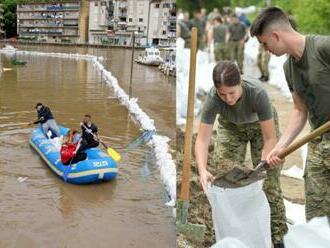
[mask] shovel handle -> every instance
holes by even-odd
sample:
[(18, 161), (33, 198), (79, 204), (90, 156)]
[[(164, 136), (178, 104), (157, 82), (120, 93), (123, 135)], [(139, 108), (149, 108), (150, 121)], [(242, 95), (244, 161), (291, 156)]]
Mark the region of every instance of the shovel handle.
[(278, 157), (282, 159), (286, 158), (285, 157), (293, 152), (305, 144), (317, 137), (330, 130), (330, 121), (328, 121), (322, 125), (305, 136), (298, 140), (294, 142), (286, 148), (279, 153)]
[(193, 130), (194, 108), (195, 86), (196, 66), (197, 44), (197, 28), (193, 27), (191, 31), (191, 39), (190, 62), (189, 76), (188, 95), (187, 119), (186, 123), (184, 149), (184, 154), (182, 174), (181, 197), (182, 200), (189, 200), (190, 179), (191, 159), (192, 136)]

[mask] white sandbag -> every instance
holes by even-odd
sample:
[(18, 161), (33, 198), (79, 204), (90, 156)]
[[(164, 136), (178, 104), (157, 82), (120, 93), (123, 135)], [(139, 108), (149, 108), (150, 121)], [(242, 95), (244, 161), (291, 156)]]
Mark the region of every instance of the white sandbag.
[(240, 240), (234, 238), (228, 237), (226, 238), (221, 240), (217, 242), (210, 248), (248, 248), (247, 246), (243, 244)]
[(217, 241), (229, 237), (235, 238), (241, 241), (245, 245), (250, 248), (258, 247), (271, 248), (270, 208), (267, 199), (262, 189), (262, 181), (260, 181), (243, 187), (232, 189), (224, 189), (216, 186), (212, 186), (208, 188), (207, 196), (212, 208), (212, 217)]
[(301, 224), (297, 224), (293, 226), (289, 229), (289, 232), (285, 235), (284, 239), (284, 243), (286, 248), (326, 248), (330, 247), (330, 230), (328, 221), (326, 217), (314, 218), (306, 224), (307, 223)]

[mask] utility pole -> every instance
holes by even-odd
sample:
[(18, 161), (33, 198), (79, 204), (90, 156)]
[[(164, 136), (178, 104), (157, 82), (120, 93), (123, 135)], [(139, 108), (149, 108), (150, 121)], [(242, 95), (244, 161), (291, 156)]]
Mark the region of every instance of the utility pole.
[(149, 36), (149, 32), (150, 20), (150, 8), (152, 0), (150, 0), (148, 4), (148, 15), (147, 30), (147, 47), (149, 44), (148, 40)]
[(131, 65), (130, 77), (129, 92), (129, 98), (133, 97), (132, 96), (132, 80), (133, 72), (134, 58), (135, 42), (135, 31), (133, 31), (132, 34), (132, 50)]

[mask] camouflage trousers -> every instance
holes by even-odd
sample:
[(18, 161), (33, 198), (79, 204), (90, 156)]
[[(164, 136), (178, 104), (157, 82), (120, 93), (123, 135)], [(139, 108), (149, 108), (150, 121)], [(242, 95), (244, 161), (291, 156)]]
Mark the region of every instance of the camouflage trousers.
[[(263, 146), (262, 132), (259, 123), (253, 123), (236, 125), (220, 118), (219, 119), (219, 125), (215, 145), (213, 161), (213, 166), (217, 167), (218, 171), (222, 169), (221, 163), (229, 161), (237, 165), (242, 165), (244, 166), (247, 144), (250, 143), (250, 147), (253, 167), (257, 166), (261, 159), (261, 154)], [(287, 232), (285, 209), (279, 178), (281, 168), (277, 167), (278, 168), (271, 169), (267, 171), (267, 176), (263, 184), (263, 188), (269, 203), (271, 211), (271, 224), (272, 242), (275, 244), (279, 243), (283, 241), (283, 237)], [(274, 118), (276, 126), (277, 137), (279, 137), (278, 120), (276, 111), (274, 109)]]
[(204, 36), (198, 36), (197, 39), (197, 44), (198, 50), (199, 50), (203, 51), (205, 47), (205, 43)]
[(214, 50), (215, 58), (216, 62), (218, 62), (222, 60), (227, 60), (228, 58), (227, 44), (224, 42), (219, 42), (214, 44)]
[(268, 66), (270, 58), (270, 53), (262, 51), (259, 51), (257, 59), (257, 64), (262, 76), (270, 77), (269, 76), (269, 71)]
[(231, 60), (236, 60), (239, 68), (240, 69), (240, 73), (243, 73), (243, 69), (244, 53), (244, 45), (243, 43), (242, 45), (240, 41), (230, 41), (229, 44), (229, 51), (231, 56)]
[(330, 221), (330, 134), (328, 133), (321, 138), (317, 138), (312, 141), (308, 144), (308, 151), (307, 160), (304, 177), (305, 181), (305, 198), (306, 204), (305, 208), (306, 214), (306, 219), (309, 220), (314, 217), (327, 216)]

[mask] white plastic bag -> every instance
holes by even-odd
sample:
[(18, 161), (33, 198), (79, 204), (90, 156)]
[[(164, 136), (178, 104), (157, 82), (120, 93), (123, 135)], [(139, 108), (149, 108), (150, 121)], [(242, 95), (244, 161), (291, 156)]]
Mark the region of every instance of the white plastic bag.
[(285, 248), (326, 248), (330, 247), (330, 230), (328, 222), (327, 217), (323, 217), (321, 218), (314, 218), (306, 224), (306, 223), (301, 224), (297, 224), (289, 228), (289, 232), (284, 238)]
[(216, 186), (212, 186), (208, 189), (207, 196), (212, 208), (212, 217), (217, 241), (229, 237), (235, 238), (241, 241), (245, 245), (250, 248), (260, 247), (265, 248), (271, 248), (270, 209), (269, 204), (265, 195), (262, 189), (262, 181), (257, 182), (243, 187), (230, 189), (224, 189)]

